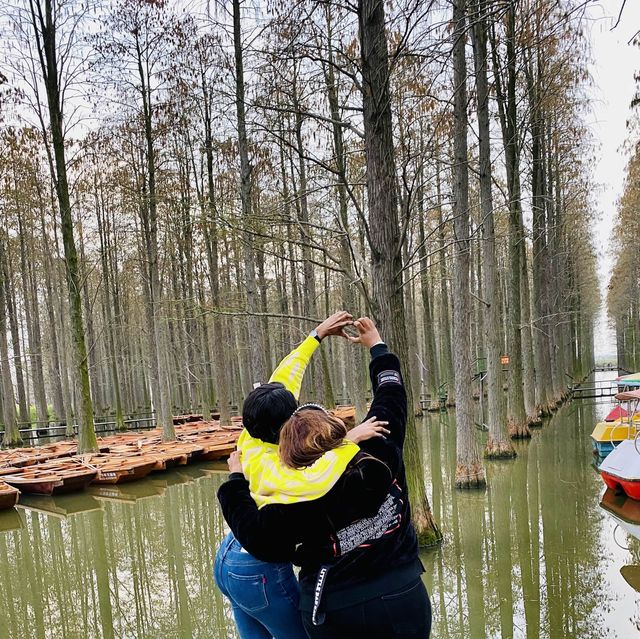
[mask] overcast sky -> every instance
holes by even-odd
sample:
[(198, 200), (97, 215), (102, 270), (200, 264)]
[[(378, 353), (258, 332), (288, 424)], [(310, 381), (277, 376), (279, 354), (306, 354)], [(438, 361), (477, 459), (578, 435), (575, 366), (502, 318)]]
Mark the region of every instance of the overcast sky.
[[(611, 30), (617, 19), (622, 0), (603, 0), (589, 8), (588, 14), (593, 63), (591, 69), (594, 82), (591, 119), (589, 123), (601, 148), (596, 151), (597, 161), (594, 171), (595, 181), (601, 185), (596, 195), (598, 205), (595, 238), (599, 256), (601, 286), (604, 297), (612, 265), (612, 256), (607, 246), (613, 229), (617, 200), (622, 192), (627, 156), (621, 147), (628, 136), (626, 123), (631, 113), (629, 105), (637, 87), (634, 78), (634, 72), (640, 72), (640, 48), (627, 43), (640, 28), (640, 2), (636, 0), (627, 0), (619, 25)], [(615, 339), (608, 327), (605, 305), (596, 334), (596, 356), (615, 355)]]

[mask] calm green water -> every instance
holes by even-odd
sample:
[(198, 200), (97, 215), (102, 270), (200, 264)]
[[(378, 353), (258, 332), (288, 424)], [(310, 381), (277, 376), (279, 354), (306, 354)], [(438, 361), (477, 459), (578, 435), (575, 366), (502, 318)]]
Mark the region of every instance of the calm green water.
[[(640, 542), (618, 529), (614, 542), (615, 522), (598, 506), (601, 482), (592, 467), (589, 434), (595, 422), (609, 407), (575, 404), (565, 407), (528, 442), (519, 443), (517, 461), (487, 464), (489, 488), (481, 492), (460, 492), (452, 489), (455, 460), (455, 429), (452, 415), (426, 417), (421, 432), (432, 506), (446, 534), (446, 543), (437, 551), (424, 553), (425, 579), (434, 602), (434, 637), (464, 638), (497, 637), (557, 638), (567, 637), (635, 637), (640, 631), (640, 602), (619, 571), (625, 565), (640, 564)], [(224, 477), (220, 465), (191, 466), (120, 488), (94, 490), (62, 498), (31, 498), (22, 509), (0, 515), (0, 638), (10, 638), (235, 638), (230, 610), (215, 587), (211, 571), (215, 549), (226, 528), (217, 506), (214, 493)]]

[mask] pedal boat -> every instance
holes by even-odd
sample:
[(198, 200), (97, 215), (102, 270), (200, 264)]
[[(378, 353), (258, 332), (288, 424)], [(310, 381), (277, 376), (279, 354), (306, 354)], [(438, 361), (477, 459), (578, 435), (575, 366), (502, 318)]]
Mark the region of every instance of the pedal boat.
[[(629, 497), (636, 500), (640, 500), (640, 440), (624, 440), (615, 448), (599, 466), (599, 471), (606, 485), (613, 490), (621, 491)], [(638, 442), (639, 449), (635, 448)]]
[(595, 454), (601, 458), (606, 458), (622, 441), (634, 439), (639, 429), (640, 423), (634, 420), (630, 423), (627, 421), (620, 421), (610, 422), (604, 421), (597, 423), (591, 435), (593, 449)]
[[(604, 421), (597, 423), (591, 434), (593, 449), (595, 454), (602, 459), (606, 458), (622, 441), (635, 439), (640, 427), (640, 413), (637, 409), (640, 402), (640, 390), (617, 393), (616, 398), (620, 404), (609, 413)], [(621, 406), (622, 402), (627, 402), (628, 406), (627, 411)]]

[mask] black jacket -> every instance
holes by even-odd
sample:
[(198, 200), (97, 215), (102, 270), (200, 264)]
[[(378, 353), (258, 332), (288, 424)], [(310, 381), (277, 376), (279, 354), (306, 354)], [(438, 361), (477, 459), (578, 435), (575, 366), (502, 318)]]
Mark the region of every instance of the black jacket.
[(361, 599), (366, 598), (366, 584), (376, 583), (377, 577), (387, 582), (395, 569), (414, 577), (422, 572), (417, 553), (417, 540), (411, 520), (402, 451), (405, 435), (407, 404), (398, 358), (383, 346), (377, 346), (372, 349), (370, 372), (374, 395), (368, 415), (389, 422), (390, 435), (361, 442), (359, 451), (334, 487), (323, 497), (316, 500), (283, 505), (274, 504), (258, 509), (250, 495), (248, 481), (240, 474), (235, 474), (217, 490), (224, 516), (236, 538), (246, 550), (258, 559), (273, 562), (290, 561), (301, 567), (300, 578), (303, 595), (302, 608), (311, 595), (321, 566), (330, 566), (325, 588), (327, 607), (331, 607), (331, 601), (340, 602), (345, 597), (332, 595), (346, 588), (351, 595), (358, 594), (358, 586), (362, 586)]

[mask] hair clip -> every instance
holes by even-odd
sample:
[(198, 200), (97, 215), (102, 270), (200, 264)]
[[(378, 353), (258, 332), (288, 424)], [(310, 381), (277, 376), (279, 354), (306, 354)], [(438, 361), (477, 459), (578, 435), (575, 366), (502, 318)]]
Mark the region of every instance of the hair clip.
[(302, 410), (309, 409), (319, 410), (323, 412), (327, 415), (330, 415), (329, 411), (321, 405), (317, 403), (307, 403), (302, 405), (301, 405), (294, 411), (292, 415), (296, 415), (298, 413)]

